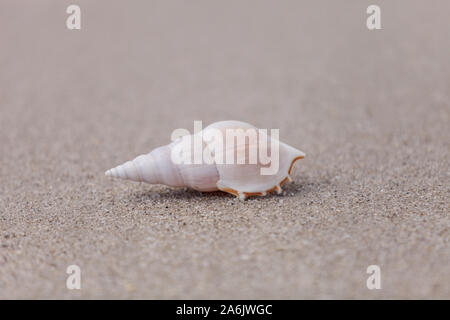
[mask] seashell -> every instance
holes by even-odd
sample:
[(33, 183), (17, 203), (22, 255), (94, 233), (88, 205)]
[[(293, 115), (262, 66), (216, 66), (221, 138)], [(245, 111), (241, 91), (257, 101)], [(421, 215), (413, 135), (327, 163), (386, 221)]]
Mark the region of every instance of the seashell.
[[(197, 133), (180, 137), (168, 145), (157, 148), (150, 153), (138, 156), (134, 159), (105, 172), (106, 176), (114, 177), (153, 184), (162, 184), (174, 187), (187, 187), (203, 192), (207, 192), (220, 190), (234, 195), (243, 200), (250, 196), (263, 196), (273, 191), (281, 193), (281, 186), (288, 181), (292, 181), (290, 174), (295, 161), (306, 157), (303, 152), (293, 147), (279, 141), (275, 134), (267, 135), (266, 130), (261, 130), (247, 123), (238, 121), (220, 121), (212, 124)], [(229, 132), (231, 137), (228, 141)]]

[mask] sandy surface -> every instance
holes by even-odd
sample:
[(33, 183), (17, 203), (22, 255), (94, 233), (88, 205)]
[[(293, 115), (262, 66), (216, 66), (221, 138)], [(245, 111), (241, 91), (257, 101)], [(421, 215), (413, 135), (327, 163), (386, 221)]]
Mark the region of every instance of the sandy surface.
[[(75, 1), (0, 1), (0, 298), (450, 298), (449, 227), (450, 74), (449, 1), (376, 1), (382, 8), (382, 31), (370, 31), (365, 27), (366, 7), (374, 1), (152, 1), (76, 1), (82, 9), (82, 31), (70, 31), (65, 28), (66, 7)], [(173, 128), (193, 129), (193, 120), (202, 120), (205, 125), (223, 119), (244, 120), (263, 128), (279, 128), (282, 140), (305, 151), (308, 157), (295, 165), (294, 182), (285, 187), (285, 193), (242, 202), (220, 192), (209, 194), (107, 179), (103, 171), (168, 142)], [(73, 263), (82, 268), (82, 290), (66, 290), (66, 268)], [(366, 267), (375, 263), (381, 267), (382, 290), (366, 289)]]

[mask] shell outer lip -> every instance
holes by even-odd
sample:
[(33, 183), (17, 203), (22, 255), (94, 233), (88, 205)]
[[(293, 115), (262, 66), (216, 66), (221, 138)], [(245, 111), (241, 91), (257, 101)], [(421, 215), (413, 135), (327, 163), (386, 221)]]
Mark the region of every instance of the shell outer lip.
[(293, 166), (296, 161), (304, 158), (305, 156), (301, 155), (303, 156), (298, 156), (293, 159), (288, 170), (288, 175), (284, 178), (277, 184), (270, 188), (264, 191), (260, 192), (240, 192), (232, 188), (231, 188), (224, 186), (218, 186), (219, 190), (232, 194), (242, 200), (244, 200), (251, 196), (264, 196), (272, 192), (272, 191), (276, 191), (279, 195), (282, 191), (281, 186), (285, 183), (293, 180), (290, 176), (291, 172)]

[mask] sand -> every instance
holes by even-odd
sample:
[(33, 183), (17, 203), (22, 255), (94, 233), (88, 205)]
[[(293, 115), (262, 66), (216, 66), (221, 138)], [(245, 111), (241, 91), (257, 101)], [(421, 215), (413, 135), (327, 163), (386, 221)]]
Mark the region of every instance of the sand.
[[(82, 11), (82, 29), (70, 32), (65, 25), (66, 7), (74, 1), (2, 1), (0, 10), (0, 298), (64, 298), (178, 298), (222, 299), (385, 298), (450, 298), (449, 235), (450, 66), (449, 1), (377, 1), (382, 10), (382, 30), (370, 31), (366, 28), (366, 7), (374, 1), (77, 1)], [(205, 125), (226, 119), (244, 120), (262, 128), (280, 128), (280, 139), (306, 152), (307, 157), (294, 166), (293, 183), (285, 186), (283, 194), (241, 201), (226, 193), (203, 194), (196, 191), (107, 179), (103, 171), (170, 141), (171, 132), (178, 127), (193, 130), (193, 120), (202, 120)], [(66, 267), (77, 264), (81, 270), (81, 290), (66, 289)], [(379, 265), (381, 272), (381, 290), (367, 290), (368, 265)]]

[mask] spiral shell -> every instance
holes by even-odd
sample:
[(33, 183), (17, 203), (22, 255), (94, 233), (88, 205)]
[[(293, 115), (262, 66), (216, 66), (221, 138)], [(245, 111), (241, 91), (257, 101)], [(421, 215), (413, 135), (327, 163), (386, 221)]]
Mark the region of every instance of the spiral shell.
[(189, 187), (196, 190), (206, 192), (220, 190), (235, 195), (241, 199), (245, 199), (250, 196), (263, 196), (273, 191), (280, 193), (282, 184), (292, 180), (290, 175), (294, 162), (305, 157), (303, 152), (279, 141), (276, 137), (267, 135), (264, 130), (259, 130), (255, 127), (247, 123), (238, 121), (220, 121), (212, 124), (196, 134), (183, 136), (169, 144), (155, 149), (150, 153), (138, 156), (134, 159), (105, 172), (106, 176), (114, 177), (153, 184), (162, 184), (174, 187)]

